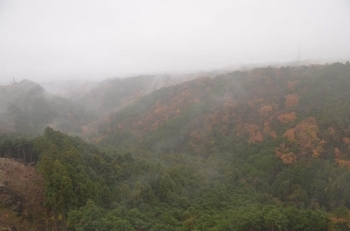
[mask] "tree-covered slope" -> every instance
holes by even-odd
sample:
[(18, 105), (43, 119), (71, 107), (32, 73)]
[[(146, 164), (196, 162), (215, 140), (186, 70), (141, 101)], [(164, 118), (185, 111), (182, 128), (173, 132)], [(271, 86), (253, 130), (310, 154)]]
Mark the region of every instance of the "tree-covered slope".
[[(47, 228), (54, 230), (204, 230), (327, 230), (331, 228), (347, 227), (348, 220), (348, 197), (345, 183), (349, 174), (347, 169), (320, 159), (315, 159), (310, 162), (302, 160), (292, 165), (284, 165), (273, 153), (274, 142), (265, 145), (249, 143), (243, 140), (237, 140), (231, 153), (218, 153), (207, 158), (184, 153), (155, 153), (136, 150), (129, 152), (102, 151), (76, 137), (71, 137), (48, 128), (42, 136), (28, 141), (32, 144), (31, 149), (39, 159), (37, 169), (44, 178), (46, 215), (43, 219), (47, 221)], [(3, 152), (12, 147), (12, 153), (22, 149), (20, 145), (13, 146), (7, 144)]]
[(5, 86), (0, 86), (0, 132), (3, 133), (13, 132), (26, 135), (41, 134), (47, 126), (53, 127), (65, 132), (79, 132), (84, 124), (90, 123), (95, 118), (93, 113), (89, 110), (69, 100), (49, 94), (39, 85), (28, 80), (24, 80), (20, 82)]
[[(228, 140), (243, 136), (249, 143), (261, 143), (271, 140), (280, 140), (279, 151), (286, 162), (295, 160), (302, 155), (327, 156), (331, 158), (336, 147), (342, 152), (347, 144), (348, 129), (350, 122), (350, 101), (346, 100), (350, 97), (350, 64), (337, 64), (294, 67), (268, 68), (255, 69), (247, 72), (235, 72), (211, 78), (201, 78), (181, 84), (162, 89), (142, 98), (124, 109), (111, 115), (95, 127), (90, 128), (90, 136), (102, 144), (119, 144), (121, 139), (123, 144), (136, 145), (145, 149), (155, 151), (162, 151), (189, 152), (197, 154), (207, 154), (212, 150), (229, 151)], [(287, 155), (292, 148), (294, 155)]]

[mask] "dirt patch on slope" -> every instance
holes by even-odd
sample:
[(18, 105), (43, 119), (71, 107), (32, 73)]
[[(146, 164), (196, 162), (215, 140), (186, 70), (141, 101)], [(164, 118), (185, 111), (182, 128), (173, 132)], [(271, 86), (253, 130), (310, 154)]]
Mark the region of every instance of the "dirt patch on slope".
[(42, 177), (38, 174), (33, 166), (29, 166), (25, 164), (12, 159), (0, 158), (0, 227), (10, 227), (11, 225), (15, 226), (18, 230), (45, 230), (45, 222), (46, 216), (45, 209), (43, 205), (44, 183)]

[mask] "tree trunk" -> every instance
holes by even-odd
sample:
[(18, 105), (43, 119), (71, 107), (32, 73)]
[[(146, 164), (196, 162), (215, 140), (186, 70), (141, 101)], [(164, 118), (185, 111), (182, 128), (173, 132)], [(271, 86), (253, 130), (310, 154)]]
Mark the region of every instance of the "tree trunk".
[(31, 158), (30, 159), (31, 164), (33, 162), (31, 153), (30, 152), (29, 148), (28, 147), (28, 151), (29, 157), (27, 158)]
[(63, 229), (65, 231), (67, 230), (66, 224), (65, 211), (66, 210), (63, 210), (62, 215), (63, 223), (62, 221), (63, 225), (62, 223)]
[(24, 157), (24, 161), (27, 162), (26, 160), (26, 156), (25, 153), (24, 148), (22, 148), (22, 152)]
[(55, 230), (58, 231), (57, 226), (56, 217), (53, 207), (52, 208), (53, 216), (54, 218)]

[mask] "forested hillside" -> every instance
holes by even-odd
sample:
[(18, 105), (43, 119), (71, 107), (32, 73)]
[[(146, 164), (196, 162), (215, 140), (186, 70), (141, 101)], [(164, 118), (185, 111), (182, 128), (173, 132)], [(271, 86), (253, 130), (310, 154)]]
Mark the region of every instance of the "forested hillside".
[[(129, 103), (119, 110), (92, 122), (81, 125), (81, 138), (69, 136), (55, 129), (47, 128), (41, 136), (29, 138), (13, 135), (0, 135), (0, 157), (20, 159), (26, 162), (37, 162), (36, 169), (43, 177), (45, 189), (44, 196), (46, 210), (45, 219), (33, 221), (44, 225), (49, 230), (213, 230), (350, 230), (350, 100), (350, 62), (320, 65), (272, 68), (258, 68), (244, 72), (238, 71), (211, 77), (204, 77), (162, 88)], [(95, 100), (109, 100), (101, 108), (114, 107), (122, 101), (115, 102), (105, 94)]]
[(204, 77), (178, 85), (161, 89), (139, 100), (125, 109), (111, 115), (97, 126), (89, 129), (96, 141), (105, 144), (117, 144), (120, 137), (129, 137), (130, 143), (152, 151), (161, 151), (190, 152), (194, 154), (204, 155), (216, 151), (229, 151), (230, 140), (241, 137), (250, 143), (261, 143), (280, 140), (278, 150), (284, 154), (290, 149), (297, 149), (291, 158), (297, 160), (298, 153), (303, 155), (326, 156), (326, 153), (337, 148), (341, 151), (346, 145), (347, 135), (347, 129), (350, 123), (350, 103), (348, 99), (350, 94), (347, 90), (350, 86), (350, 64), (338, 64), (295, 67), (269, 68), (261, 68), (246, 72), (235, 72), (211, 78)]
[(16, 133), (30, 135), (37, 134), (42, 134), (47, 125), (65, 132), (78, 132), (81, 130), (81, 126), (89, 123), (96, 119), (95, 114), (91, 110), (73, 102), (70, 100), (47, 93), (41, 86), (28, 80), (23, 80), (23, 81), (4, 86), (0, 86), (0, 133)]

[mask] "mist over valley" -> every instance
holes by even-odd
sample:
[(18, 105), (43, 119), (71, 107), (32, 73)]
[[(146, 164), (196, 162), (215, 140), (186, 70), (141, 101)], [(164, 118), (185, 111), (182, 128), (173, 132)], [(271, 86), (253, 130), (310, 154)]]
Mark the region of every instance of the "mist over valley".
[(254, 230), (259, 231), (289, 230), (298, 231), (350, 230), (350, 39), (350, 4), (348, 0), (294, 1), (267, 0), (231, 1), (192, 0), (188, 1), (86, 1), (0, 0), (0, 230), (87, 231), (135, 230), (142, 231)]

